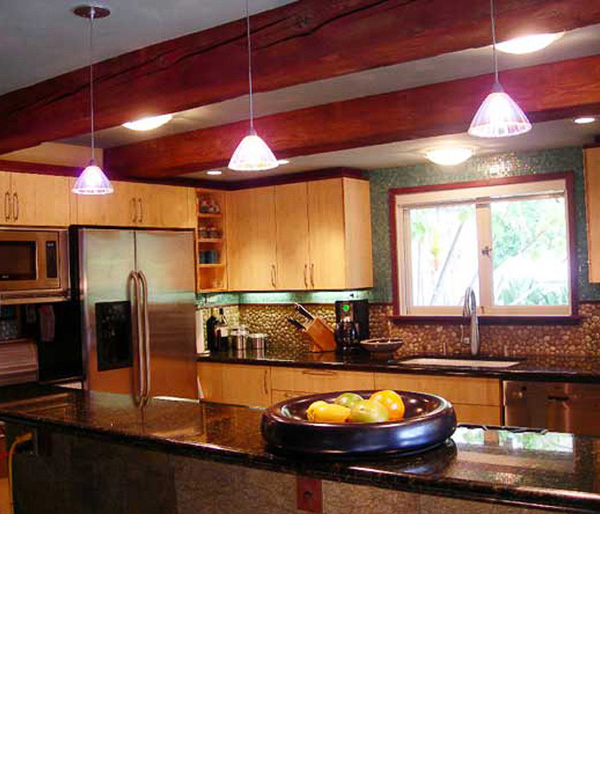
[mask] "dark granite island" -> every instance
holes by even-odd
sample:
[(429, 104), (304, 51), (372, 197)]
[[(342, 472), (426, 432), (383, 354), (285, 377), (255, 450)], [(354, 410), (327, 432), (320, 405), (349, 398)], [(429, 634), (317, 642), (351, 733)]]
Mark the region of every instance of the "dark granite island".
[(446, 445), (417, 456), (350, 460), (333, 462), (275, 455), (266, 450), (260, 431), (261, 410), (244, 407), (156, 398), (143, 408), (135, 407), (127, 396), (45, 387), (32, 387), (0, 392), (0, 420), (6, 421), (8, 440), (24, 432), (33, 431), (33, 442), (24, 446), (14, 460), (15, 503), (17, 512), (126, 513), (290, 512), (457, 513), (600, 512), (600, 439), (558, 433), (460, 427)]

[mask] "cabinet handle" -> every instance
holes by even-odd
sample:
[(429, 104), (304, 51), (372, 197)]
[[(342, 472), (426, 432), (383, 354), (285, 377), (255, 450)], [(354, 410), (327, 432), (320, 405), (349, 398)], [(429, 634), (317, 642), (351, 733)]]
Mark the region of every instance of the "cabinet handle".
[(17, 192), (13, 193), (13, 217), (15, 221), (18, 221), (19, 217), (19, 200)]
[(317, 373), (315, 373), (315, 370), (301, 370), (302, 375), (313, 376), (317, 375), (327, 377), (335, 377), (338, 375), (336, 371), (329, 371), (321, 370)]
[(132, 197), (130, 200), (130, 205), (131, 219), (133, 223), (137, 223), (137, 214), (136, 199)]
[(268, 382), (267, 377), (268, 379), (268, 373), (267, 369), (265, 369), (263, 375), (263, 380), (264, 392), (267, 398), (269, 394), (268, 389)]
[(11, 203), (10, 194), (7, 190), (5, 194), (4, 208), (5, 220), (10, 220), (11, 216)]
[(306, 262), (304, 265), (304, 281), (305, 287), (309, 288), (308, 287), (308, 276), (307, 278), (308, 270), (308, 265)]
[(139, 223), (143, 223), (144, 220), (143, 203), (141, 198), (138, 198), (139, 206)]
[(276, 269), (275, 264), (271, 264), (271, 283), (273, 287), (276, 287)]
[(314, 263), (311, 263), (310, 268), (310, 279), (311, 287), (314, 289), (315, 284), (314, 279)]

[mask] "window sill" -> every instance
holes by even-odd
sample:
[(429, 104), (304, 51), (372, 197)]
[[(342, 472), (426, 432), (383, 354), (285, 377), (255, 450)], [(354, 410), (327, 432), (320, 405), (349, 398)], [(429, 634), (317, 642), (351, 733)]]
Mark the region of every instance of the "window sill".
[[(479, 323), (484, 326), (493, 325), (579, 325), (583, 319), (577, 315), (562, 316), (558, 315), (542, 316), (538, 315), (524, 316), (490, 316), (478, 316)], [(393, 323), (400, 325), (420, 324), (425, 325), (469, 325), (469, 321), (460, 315), (444, 316), (427, 316), (423, 315), (413, 316), (405, 316), (393, 314), (388, 317)]]

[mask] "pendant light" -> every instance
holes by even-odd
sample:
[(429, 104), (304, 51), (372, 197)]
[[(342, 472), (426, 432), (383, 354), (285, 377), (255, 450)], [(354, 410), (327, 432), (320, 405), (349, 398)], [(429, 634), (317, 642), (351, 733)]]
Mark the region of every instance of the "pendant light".
[(246, 18), (248, 61), (249, 98), (250, 126), (249, 134), (244, 137), (237, 147), (228, 165), (230, 169), (237, 171), (262, 171), (275, 168), (279, 165), (275, 156), (266, 143), (259, 137), (254, 128), (253, 88), (252, 79), (252, 59), (249, 6), (249, 0), (246, 0)]
[(87, 6), (80, 6), (74, 9), (73, 13), (80, 17), (89, 19), (89, 80), (90, 102), (91, 144), (91, 159), (88, 165), (79, 176), (72, 189), (73, 193), (83, 195), (101, 195), (112, 194), (114, 190), (109, 180), (95, 160), (94, 100), (93, 77), (93, 34), (94, 18), (106, 18), (110, 13), (110, 9), (100, 6), (91, 5)]
[(505, 92), (500, 83), (498, 75), (498, 69), (495, 24), (494, 0), (490, 0), (490, 8), (493, 48), (494, 72), (494, 85), (492, 91), (484, 100), (475, 115), (468, 130), (469, 134), (477, 137), (492, 138), (515, 136), (530, 131), (532, 127), (530, 122), (525, 114), (514, 100)]

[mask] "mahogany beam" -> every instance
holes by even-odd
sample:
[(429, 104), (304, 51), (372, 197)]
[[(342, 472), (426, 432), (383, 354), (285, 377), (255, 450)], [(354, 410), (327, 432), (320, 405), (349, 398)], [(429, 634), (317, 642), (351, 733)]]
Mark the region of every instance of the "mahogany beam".
[[(265, 91), (490, 44), (489, 3), (485, 0), (300, 0), (252, 16), (255, 82), (256, 91)], [(139, 117), (180, 111), (237, 97), (247, 92), (245, 22), (239, 20), (140, 49), (105, 61), (96, 65), (96, 128), (109, 128)], [(0, 97), (0, 154), (47, 142), (88, 132), (88, 75), (86, 67)], [(499, 0), (497, 10), (497, 28), (499, 40), (529, 32), (567, 30), (600, 23), (600, 4), (589, 0)]]
[[(257, 130), (279, 157), (291, 157), (462, 132), (466, 131), (477, 108), (492, 86), (492, 75), (485, 75), (401, 91), (365, 97), (267, 116), (255, 121)], [(247, 122), (238, 122), (141, 142), (105, 150), (104, 165), (113, 173), (127, 174), (136, 177), (163, 178), (226, 165), (238, 142), (247, 131)], [(500, 77), (505, 88), (535, 122), (574, 117), (581, 112), (600, 112), (600, 55), (506, 71)]]

